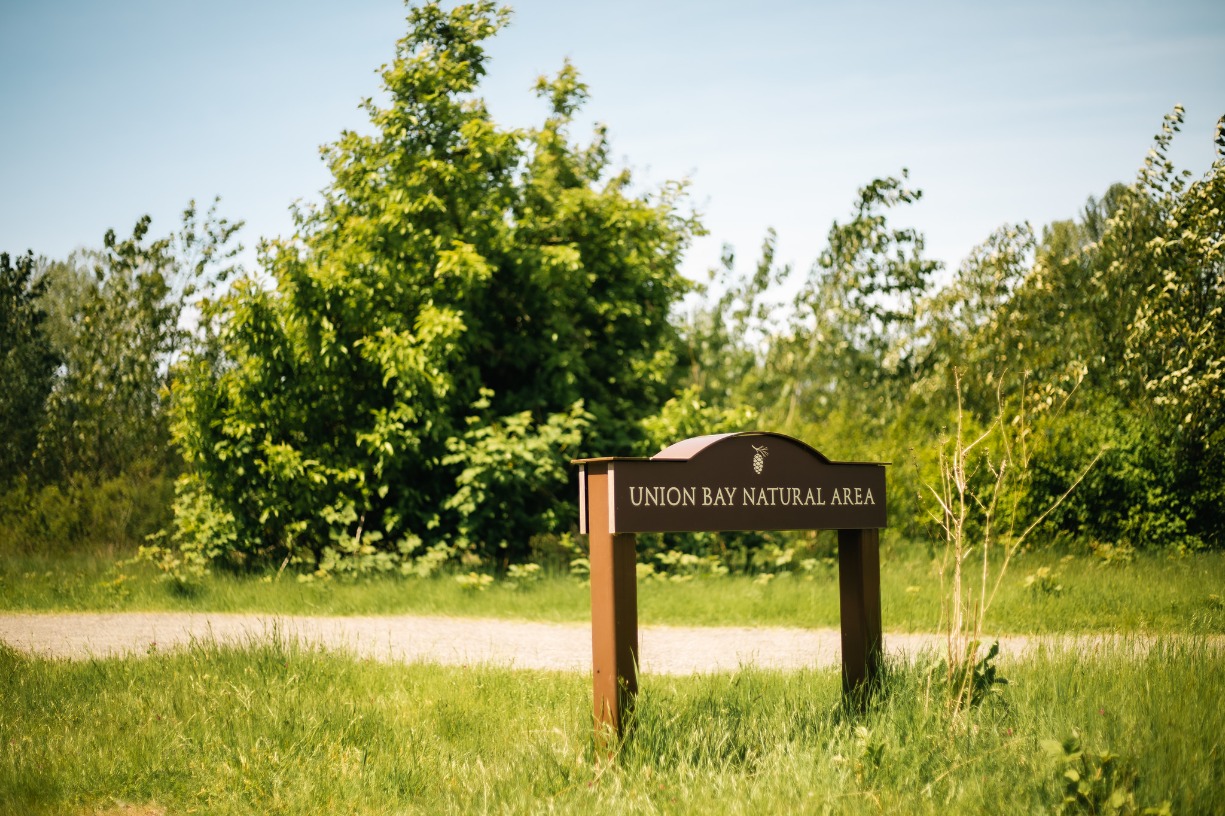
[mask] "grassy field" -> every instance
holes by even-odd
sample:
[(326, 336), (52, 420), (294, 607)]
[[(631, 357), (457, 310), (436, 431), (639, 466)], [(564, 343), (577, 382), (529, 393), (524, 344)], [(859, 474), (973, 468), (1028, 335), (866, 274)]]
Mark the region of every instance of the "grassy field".
[[(189, 813), (239, 814), (560, 813), (896, 813), (1066, 812), (1071, 813), (1225, 813), (1225, 706), (1225, 659), (1219, 642), (1199, 635), (1225, 632), (1225, 554), (1170, 558), (1143, 555), (1126, 564), (1047, 554), (1015, 560), (987, 624), (997, 632), (1178, 634), (1145, 652), (1132, 645), (1086, 655), (1049, 650), (1000, 666), (1009, 683), (976, 709), (950, 713), (935, 659), (891, 667), (886, 690), (865, 716), (842, 709), (837, 671), (744, 672), (676, 678), (645, 675), (630, 738), (612, 762), (593, 753), (589, 677), (580, 674), (382, 664), (278, 641), (239, 648), (209, 644), (136, 658), (66, 662), (25, 657), (0, 644), (0, 814), (137, 815)], [(300, 583), (291, 576), (213, 576), (190, 592), (177, 591), (146, 567), (124, 563), (112, 554), (0, 557), (0, 610), (196, 610), (328, 615), (417, 613), (581, 621), (589, 617), (588, 588), (577, 578), (556, 575), (519, 585), (500, 581), (483, 590), (464, 589), (453, 577)], [(639, 581), (641, 623), (838, 626), (836, 565), (824, 561), (808, 574)], [(884, 620), (890, 630), (937, 631), (941, 585), (932, 560), (913, 549), (886, 546), (882, 561)]]
[[(0, 813), (9, 814), (207, 813), (211, 814), (582, 813), (981, 813), (1050, 811), (1063, 801), (1070, 769), (1086, 780), (1085, 793), (1066, 812), (1105, 812), (1109, 800), (1157, 808), (1168, 802), (1175, 813), (1225, 813), (1222, 752), (1225, 729), (1221, 654), (1192, 639), (1162, 646), (1143, 656), (1121, 651), (1093, 657), (1048, 652), (1003, 667), (1011, 684), (978, 708), (950, 715), (943, 702), (938, 671), (929, 663), (893, 668), (887, 692), (865, 716), (852, 716), (840, 707), (838, 675), (833, 671), (778, 674), (757, 671), (683, 678), (645, 677), (632, 735), (615, 762), (597, 761), (591, 743), (589, 678), (578, 674), (388, 665), (276, 643), (232, 649), (201, 643), (188, 650), (139, 658), (70, 662), (28, 659), (0, 646)], [(1053, 746), (1078, 734), (1085, 751), (1066, 753)]]
[[(47, 558), (14, 555), (0, 559), (0, 609), (11, 611), (68, 610), (166, 610), (233, 611), (325, 615), (378, 614), (438, 614), (562, 621), (588, 620), (590, 591), (576, 578), (555, 575), (524, 586), (500, 581), (481, 591), (465, 589), (450, 576), (299, 583), (292, 575), (256, 577), (212, 576), (188, 594), (160, 581), (149, 566), (118, 565), (115, 556), (66, 555)], [(1142, 554), (1129, 563), (1105, 563), (1093, 557), (1026, 554), (1013, 561), (988, 620), (988, 629), (1002, 633), (1138, 632), (1225, 633), (1225, 553), (1211, 553), (1178, 558)], [(647, 578), (639, 582), (640, 618), (644, 624), (838, 626), (837, 566), (829, 559), (807, 575), (779, 574), (767, 582), (751, 577), (696, 578), (684, 583)], [(883, 615), (886, 628), (895, 631), (936, 631), (942, 592), (937, 568), (926, 555), (904, 547), (887, 547), (882, 558)]]

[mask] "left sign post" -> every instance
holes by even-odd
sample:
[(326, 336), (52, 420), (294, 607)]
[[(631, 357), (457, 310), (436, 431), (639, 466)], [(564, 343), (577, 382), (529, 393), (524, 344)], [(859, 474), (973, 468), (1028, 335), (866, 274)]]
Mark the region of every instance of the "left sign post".
[(620, 739), (624, 732), (624, 724), (637, 692), (638, 639), (636, 567), (636, 537), (632, 534), (615, 534), (610, 531), (612, 483), (609, 462), (597, 462), (581, 464), (580, 483), (586, 506), (585, 530), (589, 537), (589, 552), (592, 614), (593, 684), (593, 710), (598, 738), (605, 743)]

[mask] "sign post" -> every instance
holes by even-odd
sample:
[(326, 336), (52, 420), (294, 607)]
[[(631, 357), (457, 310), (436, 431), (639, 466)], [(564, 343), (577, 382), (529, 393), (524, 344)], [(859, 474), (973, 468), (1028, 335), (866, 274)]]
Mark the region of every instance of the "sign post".
[(579, 467), (580, 532), (589, 536), (592, 607), (593, 676), (593, 712), (598, 733), (620, 736), (637, 692), (637, 653), (636, 532), (838, 530), (844, 697), (862, 706), (880, 678), (882, 647), (879, 562), (879, 529), (886, 527), (885, 464), (831, 461), (805, 443), (782, 434), (753, 432), (697, 437), (673, 444), (650, 459), (615, 457), (574, 460)]
[(631, 534), (615, 534), (611, 530), (608, 499), (610, 474), (606, 463), (595, 462), (585, 469), (590, 522), (588, 528), (590, 573), (591, 577), (594, 714), (598, 729), (610, 729), (618, 735), (623, 734), (623, 716), (632, 706), (637, 690), (637, 672), (638, 654), (636, 571), (636, 537)]

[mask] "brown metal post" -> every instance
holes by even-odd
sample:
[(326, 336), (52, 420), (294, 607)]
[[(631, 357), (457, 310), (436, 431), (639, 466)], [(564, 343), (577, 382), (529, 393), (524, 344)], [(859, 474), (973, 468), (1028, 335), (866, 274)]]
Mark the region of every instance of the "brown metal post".
[(879, 531), (875, 529), (839, 530), (839, 576), (844, 699), (862, 708), (881, 680), (883, 643), (882, 636), (880, 587)]
[(592, 609), (593, 678), (593, 710), (598, 738), (607, 737), (610, 732), (620, 738), (623, 734), (625, 716), (631, 710), (637, 690), (638, 637), (636, 579), (636, 537), (631, 534), (614, 534), (610, 529), (609, 463), (592, 462), (586, 468), (587, 521)]

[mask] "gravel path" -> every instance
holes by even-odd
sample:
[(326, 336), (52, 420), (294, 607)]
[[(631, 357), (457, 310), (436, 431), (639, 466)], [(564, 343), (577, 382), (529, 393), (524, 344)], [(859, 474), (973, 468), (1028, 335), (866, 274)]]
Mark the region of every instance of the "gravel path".
[[(44, 656), (79, 659), (166, 650), (201, 640), (240, 644), (280, 636), (380, 660), (458, 665), (479, 663), (530, 669), (590, 671), (591, 639), (589, 624), (411, 616), (365, 617), (318, 617), (239, 614), (154, 612), (150, 613), (111, 613), (0, 614), (0, 639), (15, 649)], [(640, 655), (643, 672), (675, 674), (734, 670), (744, 666), (783, 669), (838, 666), (840, 659), (840, 635), (837, 629), (648, 626), (640, 628)], [(1006, 636), (1000, 638), (1002, 658), (1016, 658), (1044, 644), (1093, 650), (1115, 641), (1146, 648), (1152, 639), (1097, 636), (1074, 638), (1046, 638)], [(937, 635), (886, 633), (885, 644), (888, 654), (912, 656), (924, 650), (939, 649), (944, 641)]]

